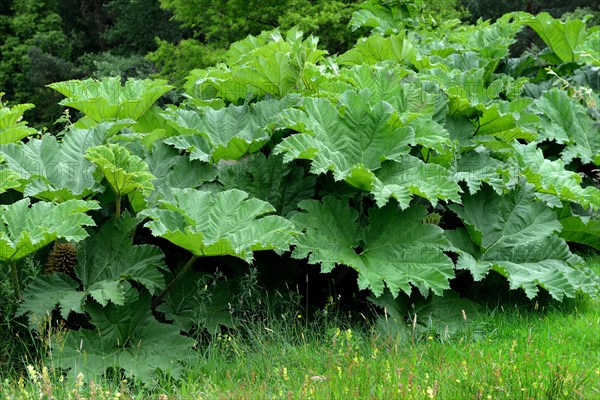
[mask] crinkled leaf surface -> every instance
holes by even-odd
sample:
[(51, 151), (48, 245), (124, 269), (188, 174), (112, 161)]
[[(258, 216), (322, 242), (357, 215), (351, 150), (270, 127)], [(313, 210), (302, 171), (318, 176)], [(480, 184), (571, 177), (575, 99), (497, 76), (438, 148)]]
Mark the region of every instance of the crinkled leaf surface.
[(357, 90), (369, 89), (371, 95), (370, 99), (377, 101), (386, 101), (393, 103), (392, 99), (399, 97), (411, 97), (405, 94), (406, 89), (403, 85), (409, 86), (404, 78), (409, 74), (409, 71), (397, 66), (389, 64), (380, 64), (372, 66), (370, 65), (360, 64), (350, 68), (340, 69), (339, 76), (346, 78)]
[(503, 191), (508, 181), (505, 170), (507, 167), (503, 162), (492, 157), (489, 151), (483, 150), (481, 151), (471, 151), (464, 154), (458, 159), (454, 168), (456, 181), (464, 181), (471, 194), (477, 193), (484, 182), (491, 187), (500, 195)]
[(350, 24), (350, 29), (355, 30), (365, 27), (372, 28), (371, 32), (386, 35), (397, 33), (404, 28), (406, 22), (410, 21), (410, 12), (407, 6), (397, 6), (391, 2), (366, 1), (360, 4), (361, 10), (353, 12)]
[(155, 189), (147, 198), (137, 192), (130, 193), (130, 204), (136, 212), (137, 212), (149, 206), (157, 206), (161, 200), (166, 200), (170, 201), (173, 199), (172, 188), (199, 188), (203, 183), (215, 180), (217, 176), (217, 169), (215, 165), (201, 162), (196, 160), (192, 160), (186, 155), (180, 156), (176, 149), (161, 142), (155, 142), (150, 151), (146, 151), (144, 159), (147, 162), (150, 173), (156, 178), (152, 181)]
[(299, 203), (305, 212), (294, 215), (291, 220), (305, 233), (297, 239), (297, 244), (292, 254), (296, 258), (307, 258), (310, 264), (321, 264), (322, 272), (328, 272), (337, 264), (349, 266), (357, 270), (359, 274), (359, 289), (369, 289), (377, 296), (381, 295), (387, 285), (393, 295), (397, 296), (400, 290), (410, 294), (413, 286), (418, 288), (426, 297), (430, 290), (439, 295), (449, 287), (448, 279), (454, 276), (454, 264), (442, 251), (449, 246), (442, 229), (434, 225), (421, 223), (427, 212), (423, 207), (415, 206), (401, 212), (395, 205), (371, 209), (368, 228), (364, 229), (359, 225), (357, 212), (349, 207), (346, 201), (327, 196), (322, 201), (308, 200)]
[[(192, 133), (193, 134), (188, 134), (173, 136), (165, 140), (164, 143), (171, 145), (175, 148), (181, 150), (188, 152), (191, 160), (197, 160), (203, 162), (207, 162), (212, 161), (211, 157), (212, 149), (207, 139), (203, 135)], [(176, 112), (182, 120), (188, 120), (197, 118), (197, 114), (191, 111), (185, 110), (179, 110)], [(241, 150), (242, 154), (237, 154), (238, 157), (244, 154), (245, 150)], [(232, 148), (239, 150), (235, 146)]]
[(134, 122), (136, 123), (127, 127), (134, 132), (148, 150), (152, 148), (153, 144), (162, 139), (179, 134), (176, 130), (169, 125), (163, 115), (164, 110), (156, 105), (152, 107)]
[(262, 98), (267, 95), (281, 99), (291, 92), (305, 89), (311, 84), (305, 71), (316, 68), (315, 63), (324, 60), (325, 51), (317, 48), (318, 39), (310, 35), (305, 39), (297, 27), (293, 27), (284, 34), (277, 29), (269, 31), (264, 31), (257, 37), (250, 35), (244, 39), (233, 44), (225, 55), (227, 59), (227, 66), (223, 65), (201, 71), (193, 71), (193, 77), (188, 81), (187, 92), (198, 99), (210, 100), (221, 99), (233, 103), (253, 97)]
[(423, 207), (415, 206), (400, 212), (395, 205), (391, 204), (380, 209), (370, 210), (370, 222), (365, 239), (365, 245), (360, 255), (365, 264), (365, 271), (360, 271), (359, 287), (364, 288), (370, 287), (376, 296), (383, 291), (383, 281), (395, 296), (400, 290), (410, 293), (414, 285), (425, 297), (431, 290), (434, 294), (441, 295), (444, 290), (449, 288), (448, 280), (454, 277), (454, 266), (452, 262), (443, 252), (449, 246), (440, 227), (430, 224), (421, 224), (427, 213)]
[(23, 113), (35, 107), (33, 104), (20, 104), (13, 107), (5, 107), (0, 102), (0, 145), (17, 142), (26, 137), (35, 133), (36, 131), (34, 128), (28, 127), (26, 122), (22, 121)]
[(251, 196), (268, 202), (274, 206), (279, 215), (287, 216), (296, 209), (300, 201), (311, 198), (314, 194), (316, 178), (311, 175), (305, 175), (304, 168), (300, 167), (294, 167), (289, 164), (284, 164), (281, 156), (271, 155), (267, 158), (261, 153), (256, 153), (247, 158), (242, 159), (236, 162), (221, 162), (218, 167), (219, 171), (219, 180), (223, 185), (225, 189), (239, 189), (248, 192)]
[[(478, 21), (477, 26), (460, 26), (465, 30), (462, 32), (458, 29), (450, 33), (453, 39), (459, 41), (466, 41), (465, 46), (484, 58), (491, 59), (491, 61), (487, 68), (486, 77), (493, 73), (498, 62), (506, 57), (509, 53), (509, 46), (516, 41), (516, 34), (524, 27), (510, 13), (502, 16), (496, 20), (493, 24), (488, 21)], [(432, 31), (434, 39), (437, 35)]]
[(269, 94), (278, 98), (282, 98), (296, 88), (300, 80), (305, 61), (304, 54), (300, 53), (296, 54), (292, 53), (275, 52), (252, 60), (240, 67), (233, 70), (233, 78), (238, 81), (241, 85), (246, 85), (258, 89), (258, 94)]
[[(533, 298), (538, 292), (540, 286), (547, 290), (554, 298), (573, 297), (578, 290), (588, 292), (594, 289), (588, 274), (573, 267), (576, 260), (564, 240), (560, 239), (557, 234), (562, 227), (554, 212), (543, 203), (536, 201), (532, 186), (518, 188), (504, 196), (499, 196), (487, 187), (474, 195), (464, 196), (462, 206), (454, 205), (450, 206), (464, 222), (471, 240), (479, 249), (474, 255), (463, 248), (457, 266), (461, 269), (468, 269), (477, 281), (482, 279), (491, 268), (506, 276), (512, 289), (522, 288), (528, 297)], [(460, 248), (459, 241), (452, 242)]]
[(191, 71), (185, 84), (186, 94), (192, 98), (191, 103), (201, 106), (213, 105), (217, 108), (225, 107), (225, 100), (229, 103), (236, 103), (247, 98), (252, 95), (250, 86), (241, 85), (232, 78), (232, 72), (230, 68), (223, 64), (218, 64), (217, 66), (204, 69), (196, 69)]
[(173, 189), (174, 200), (170, 202), (163, 202), (160, 208), (153, 208), (142, 211), (140, 215), (148, 216), (153, 220), (145, 224), (156, 235), (166, 239), (198, 256), (232, 255), (249, 262), (254, 258), (252, 252), (258, 250), (284, 250), (288, 248), (294, 232), (294, 225), (282, 217), (271, 215), (266, 215), (276, 210), (269, 203), (255, 198), (249, 198), (246, 192), (234, 189), (213, 194), (208, 192), (191, 189)]
[(97, 182), (93, 175), (94, 165), (83, 156), (88, 148), (102, 144), (109, 134), (112, 123), (104, 123), (89, 129), (73, 128), (66, 132), (61, 142), (51, 135), (46, 135), (41, 139), (33, 139), (25, 143), (11, 144), (0, 147), (0, 154), (4, 156), (8, 168), (15, 172), (24, 183), (23, 191), (24, 195), (51, 201), (63, 201), (75, 198), (82, 198), (90, 194), (103, 191), (103, 187)]
[(167, 85), (167, 80), (140, 80), (128, 79), (123, 86), (120, 77), (111, 77), (100, 80), (90, 79), (65, 81), (51, 84), (48, 86), (67, 97), (59, 103), (81, 111), (96, 122), (107, 120), (129, 119), (136, 120), (152, 106), (155, 101), (174, 87)]
[(165, 286), (164, 277), (161, 270), (166, 269), (163, 253), (158, 247), (146, 244), (133, 245), (133, 232), (142, 219), (132, 217), (125, 213), (119, 218), (113, 219), (105, 223), (98, 231), (83, 242), (78, 251), (78, 263), (75, 267), (75, 271), (83, 286), (84, 290), (89, 291), (100, 304), (105, 305), (106, 301), (100, 299), (100, 297), (114, 302), (111, 297), (105, 297), (119, 291), (123, 297), (123, 290), (119, 285), (115, 286), (114, 282), (119, 283), (126, 280), (134, 281), (143, 286), (152, 294)]
[[(21, 183), (19, 179), (19, 175), (11, 170), (0, 166), (0, 194), (10, 189), (17, 189), (21, 187)], [(2, 160), (0, 157), (0, 164)]]
[(273, 131), (276, 116), (284, 109), (295, 103), (289, 100), (277, 100), (272, 99), (261, 101), (250, 105), (238, 106), (233, 105), (216, 110), (209, 107), (203, 108), (201, 112), (190, 110), (176, 110), (163, 114), (173, 128), (180, 132), (182, 136), (174, 136), (166, 139), (165, 143), (190, 152), (192, 160), (209, 161), (217, 162), (222, 159), (235, 160), (248, 153), (256, 152), (268, 142)]
[(464, 115), (470, 118), (476, 116), (477, 112), (474, 107), (478, 105), (484, 105), (488, 103), (492, 100), (497, 100), (497, 96), (503, 91), (505, 84), (501, 77), (492, 81), (488, 84), (485, 83), (485, 70), (482, 68), (463, 71), (455, 69), (451, 70), (439, 67), (421, 71), (423, 80), (430, 80), (440, 85), (448, 97), (448, 116), (460, 115)]
[(592, 162), (596, 165), (600, 165), (600, 125), (594, 122), (587, 114), (585, 108), (565, 92), (556, 88), (543, 92), (541, 97), (530, 106), (531, 111), (540, 114), (542, 129), (539, 134), (538, 140), (551, 140), (567, 145), (561, 156), (567, 165), (575, 158), (580, 158), (583, 163)]
[[(409, 122), (408, 126), (414, 130), (415, 134), (415, 143), (425, 149), (426, 149), (426, 154), (433, 155), (437, 152), (437, 154), (454, 154), (455, 144), (451, 143), (449, 132), (441, 125), (435, 121), (429, 116), (418, 116)], [(427, 155), (422, 156), (427, 159)]]
[(62, 316), (66, 319), (70, 311), (82, 313), (86, 310), (91, 298), (104, 307), (110, 303), (124, 306), (126, 285), (124, 281), (135, 282), (152, 293), (165, 287), (164, 276), (161, 270), (166, 269), (163, 259), (164, 255), (159, 248), (147, 244), (133, 245), (132, 233), (141, 220), (125, 213), (119, 218), (108, 221), (95, 233), (78, 246), (77, 258), (78, 262), (74, 269), (78, 281), (64, 274), (54, 274), (47, 276), (37, 276), (27, 287), (23, 293), (24, 300), (19, 310), (20, 314), (28, 313), (30, 326), (35, 328), (58, 305)]
[(481, 111), (481, 116), (478, 117), (477, 124), (476, 137), (487, 136), (491, 136), (499, 139), (505, 142), (510, 142), (515, 139), (519, 139), (532, 140), (536, 138), (536, 133), (533, 128), (539, 119), (535, 114), (531, 114), (524, 111), (531, 101), (527, 99), (523, 98), (517, 101), (511, 102), (499, 102), (487, 107), (478, 107)]
[(306, 54), (307, 62), (314, 63), (322, 59), (326, 51), (317, 48), (318, 39), (310, 34), (306, 39), (298, 27), (294, 27), (282, 34), (278, 28), (270, 31), (263, 31), (257, 36), (249, 35), (245, 38), (237, 42), (233, 43), (226, 53), (227, 60), (231, 64), (245, 64), (259, 56), (266, 56), (275, 52), (287, 53), (294, 52)]
[(367, 100), (374, 104), (380, 101), (385, 101), (392, 105), (403, 121), (410, 121), (418, 116), (425, 115), (439, 123), (444, 123), (448, 111), (447, 100), (440, 88), (426, 82), (422, 82), (412, 75), (408, 76), (408, 71), (391, 64), (387, 64), (371, 66), (362, 64), (341, 70), (339, 75), (350, 81), (359, 90), (368, 89), (370, 93)]
[(179, 361), (184, 360), (190, 355), (190, 348), (194, 343), (193, 339), (181, 335), (178, 327), (157, 322), (152, 315), (150, 308), (150, 295), (144, 291), (138, 294), (137, 290), (129, 286), (126, 291), (124, 305), (107, 304), (106, 308), (92, 302), (85, 308), (97, 330), (87, 330), (71, 331), (63, 338), (55, 337), (52, 343), (52, 362), (56, 367), (68, 369), (75, 376), (80, 372), (93, 377), (104, 374), (108, 368), (122, 368), (127, 376), (133, 376), (145, 383), (151, 383), (157, 370), (168, 372), (175, 378), (180, 377), (181, 367)]
[(97, 166), (108, 182), (113, 190), (118, 196), (122, 196), (137, 190), (146, 196), (155, 188), (151, 181), (156, 178), (149, 172), (147, 163), (139, 157), (130, 153), (125, 147), (113, 144), (92, 147), (87, 150), (85, 157)]
[(562, 160), (551, 161), (551, 160), (544, 158), (542, 151), (536, 147), (536, 143), (531, 143), (527, 145), (521, 145), (517, 143), (513, 145), (517, 162), (521, 168), (520, 172), (526, 177), (528, 183), (533, 184), (537, 193), (553, 195), (564, 201), (569, 201), (581, 204), (584, 207), (591, 207), (596, 210), (600, 210), (600, 190), (593, 186), (588, 186), (584, 188), (581, 186), (582, 178), (578, 173), (566, 170)]
[(0, 262), (14, 262), (40, 249), (58, 238), (62, 238), (72, 241), (80, 241), (89, 235), (83, 227), (94, 225), (93, 219), (84, 213), (90, 210), (99, 209), (98, 204), (93, 201), (71, 200), (58, 204), (46, 202), (40, 202), (30, 205), (29, 197), (8, 205), (0, 205)]
[(98, 302), (100, 305), (105, 306), (110, 302), (114, 304), (120, 305), (124, 305), (124, 291), (120, 281), (102, 281), (92, 284), (88, 289), (87, 294), (89, 294), (91, 298)]
[(372, 191), (378, 206), (386, 205), (390, 197), (395, 198), (402, 209), (408, 208), (413, 194), (426, 198), (435, 206), (438, 200), (451, 200), (459, 204), (461, 200), (459, 193), (463, 191), (455, 180), (454, 174), (440, 165), (425, 163), (418, 158), (406, 155), (402, 158), (401, 162), (388, 161), (383, 164), (380, 170), (376, 172), (376, 178)]
[(575, 51), (576, 56), (580, 61), (596, 67), (600, 67), (600, 51), (598, 45), (600, 41), (600, 30), (596, 25), (595, 30), (590, 29), (589, 33), (586, 39), (583, 43), (579, 43)]
[(339, 110), (327, 99), (306, 98), (303, 104), (303, 110), (293, 109), (282, 112), (282, 119), (285, 126), (302, 132), (285, 138), (275, 149), (275, 154), (283, 153), (285, 163), (294, 159), (311, 159), (311, 172), (318, 174), (332, 171), (335, 180), (343, 180), (360, 189), (370, 190), (374, 181), (373, 171), (379, 168), (384, 160), (400, 160), (403, 155), (408, 153), (410, 144), (414, 139), (414, 131), (410, 128), (402, 126), (393, 116), (393, 109), (389, 103), (383, 102), (372, 104), (368, 101), (370, 92), (366, 89), (360, 92), (348, 91), (341, 96)]
[(358, 213), (347, 205), (349, 203), (331, 196), (326, 196), (322, 202), (314, 200), (305, 200), (299, 204), (305, 212), (293, 215), (292, 220), (298, 229), (305, 234), (298, 238), (292, 254), (296, 258), (308, 258), (308, 262), (312, 264), (320, 264), (322, 273), (331, 272), (336, 264), (351, 266), (363, 265), (355, 250), (359, 247), (365, 233), (358, 223)]
[(390, 60), (402, 64), (407, 64), (415, 55), (415, 50), (412, 44), (404, 34), (397, 34), (386, 37), (376, 34), (365, 38), (361, 38), (355, 46), (337, 58), (340, 65), (355, 65), (366, 64), (373, 65), (383, 61)]
[(22, 294), (23, 300), (18, 310), (16, 316), (28, 314), (30, 328), (39, 330), (51, 315), (53, 310), (58, 306), (61, 316), (66, 319), (71, 311), (79, 313), (83, 312), (82, 308), (84, 301), (85, 293), (76, 290), (80, 284), (67, 275), (60, 273), (54, 273), (50, 275), (42, 275), (35, 278), (26, 288)]

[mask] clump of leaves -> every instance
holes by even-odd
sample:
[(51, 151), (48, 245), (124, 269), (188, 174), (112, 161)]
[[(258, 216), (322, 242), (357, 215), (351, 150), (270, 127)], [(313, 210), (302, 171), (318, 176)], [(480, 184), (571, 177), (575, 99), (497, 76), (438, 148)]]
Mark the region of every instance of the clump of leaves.
[[(177, 376), (194, 340), (185, 334), (232, 325), (228, 292), (243, 290), (225, 280), (208, 278), (205, 261), (255, 263), (254, 251), (287, 252), (326, 273), (339, 266), (356, 270), (359, 288), (372, 292), (372, 302), (395, 312), (397, 325), (456, 326), (457, 312), (473, 305), (448, 290), (457, 270), (480, 281), (493, 270), (532, 299), (543, 289), (557, 300), (582, 294), (600, 295), (600, 277), (583, 266), (566, 241), (595, 247), (600, 193), (588, 176), (600, 165), (599, 118), (594, 107), (600, 100), (586, 78), (600, 56), (591, 44), (597, 32), (577, 22), (514, 14), (469, 26), (451, 22), (423, 27), (423, 20), (402, 22), (415, 31), (394, 31), (393, 26), (408, 13), (388, 2), (385, 7), (365, 7), (352, 24), (377, 29), (344, 54), (327, 58), (313, 37), (305, 38), (298, 30), (265, 32), (234, 44), (225, 55), (226, 63), (189, 74), (184, 103), (163, 110), (151, 104), (171, 88), (160, 81), (85, 80), (52, 85), (68, 97), (63, 103), (88, 114), (61, 135), (0, 145), (0, 200), (11, 203), (0, 205), (0, 260), (10, 263), (19, 288), (15, 262), (60, 238), (78, 243), (74, 276), (58, 273), (36, 277), (25, 289), (18, 315), (27, 315), (32, 329), (47, 317), (84, 319), (84, 327), (52, 337), (52, 362), (62, 368), (101, 374), (112, 368), (150, 383), (157, 368)], [(526, 23), (543, 34), (549, 48), (532, 60), (509, 60), (509, 47)], [(117, 196), (116, 216), (107, 211), (85, 214), (110, 201), (107, 187)], [(553, 69), (550, 75), (534, 61), (544, 59)], [(404, 299), (423, 298), (411, 311)], [(68, 176), (61, 173), (71, 164), (80, 174)], [(121, 197), (128, 196), (130, 209), (122, 213)], [(553, 25), (561, 35), (546, 31)], [(579, 67), (577, 78), (567, 75)], [(575, 91), (570, 81), (583, 85)]]
[(20, 298), (20, 284), (16, 267), (16, 262), (42, 248), (59, 238), (75, 241), (80, 241), (89, 235), (83, 227), (93, 225), (93, 220), (85, 212), (99, 208), (98, 204), (92, 201), (72, 200), (58, 204), (43, 202), (36, 203), (32, 205), (28, 197), (9, 205), (0, 205), (0, 262), (10, 265), (11, 274), (13, 279), (13, 286), (16, 297)]
[[(40, 276), (31, 282), (23, 294), (23, 302), (18, 311), (18, 315), (26, 314), (33, 329), (56, 312), (66, 321), (73, 313), (94, 326), (94, 330), (82, 329), (70, 332), (66, 337), (54, 337), (54, 365), (72, 369), (75, 374), (80, 371), (95, 374), (103, 374), (107, 368), (122, 369), (149, 382), (156, 367), (177, 375), (181, 369), (173, 360), (184, 358), (194, 341), (179, 335), (179, 329), (171, 325), (162, 324), (153, 317), (150, 308), (151, 297), (165, 288), (165, 266), (163, 252), (157, 247), (145, 244), (133, 245), (133, 232), (141, 220), (124, 213), (123, 217), (107, 221), (99, 230), (80, 245), (78, 251), (78, 262), (74, 269), (75, 278), (59, 272)], [(170, 345), (166, 348), (160, 340), (169, 337)]]

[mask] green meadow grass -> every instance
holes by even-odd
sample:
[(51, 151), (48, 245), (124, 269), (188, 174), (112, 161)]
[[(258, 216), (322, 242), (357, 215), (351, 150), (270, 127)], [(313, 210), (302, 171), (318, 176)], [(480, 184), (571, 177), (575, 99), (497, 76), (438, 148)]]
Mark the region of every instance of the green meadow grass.
[[(248, 327), (245, 335), (219, 335), (195, 355), (186, 366), (183, 376), (176, 380), (162, 377), (150, 388), (126, 380), (89, 382), (85, 376), (74, 379), (63, 378), (55, 371), (32, 365), (19, 376), (4, 380), (0, 393), (1, 399), (346, 399), (600, 399), (600, 302), (586, 298), (579, 298), (561, 303), (552, 303), (543, 307), (535, 303), (526, 305), (497, 307), (466, 318), (464, 329), (448, 340), (441, 340), (439, 336), (418, 331), (399, 332), (377, 325), (361, 324), (345, 325), (342, 319), (308, 322), (298, 320), (291, 323), (274, 319), (266, 325)], [(600, 273), (600, 256), (588, 257), (588, 265)]]

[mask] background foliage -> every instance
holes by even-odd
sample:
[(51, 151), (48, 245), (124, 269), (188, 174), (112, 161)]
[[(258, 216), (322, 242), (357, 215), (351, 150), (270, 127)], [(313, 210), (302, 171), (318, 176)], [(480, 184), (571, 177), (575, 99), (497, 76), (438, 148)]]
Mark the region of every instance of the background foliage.
[[(0, 6), (0, 91), (7, 93), (4, 100), (13, 103), (34, 103), (37, 107), (28, 113), (29, 120), (36, 126), (48, 126), (58, 119), (63, 109), (57, 105), (59, 98), (44, 86), (50, 83), (74, 78), (114, 76), (144, 78), (157, 74), (177, 84), (181, 84), (191, 69), (206, 67), (222, 60), (225, 48), (249, 34), (258, 35), (262, 30), (280, 27), (285, 30), (297, 25), (303, 32), (316, 34), (320, 41), (320, 47), (328, 50), (330, 54), (340, 53), (350, 48), (364, 31), (352, 31), (345, 28), (353, 12), (361, 7), (358, 0), (318, 1), (293, 0), (282, 2), (189, 1), (167, 0), (141, 0), (137, 1), (113, 0), (20, 1), (3, 0)], [(412, 18), (408, 13), (422, 16), (431, 24), (452, 18), (469, 19), (494, 19), (506, 12), (518, 10), (533, 12), (550, 11), (555, 18), (578, 7), (591, 7), (590, 11), (598, 10), (596, 2), (585, 0), (558, 4), (554, 2), (499, 2), (449, 0), (443, 1), (428, 1), (385, 0), (371, 2), (404, 10), (406, 19)], [(524, 39), (527, 43), (533, 38), (530, 34)]]

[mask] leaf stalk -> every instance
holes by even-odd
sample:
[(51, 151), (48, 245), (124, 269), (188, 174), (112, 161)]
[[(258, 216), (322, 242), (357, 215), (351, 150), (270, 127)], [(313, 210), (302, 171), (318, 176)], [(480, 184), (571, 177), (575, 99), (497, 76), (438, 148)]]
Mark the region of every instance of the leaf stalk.
[(115, 213), (117, 218), (120, 218), (121, 216), (121, 196), (119, 195), (116, 196), (115, 207)]
[(199, 256), (193, 255), (184, 266), (181, 270), (169, 284), (165, 288), (157, 297), (153, 300), (152, 305), (153, 308), (158, 305), (158, 304), (164, 297), (178, 282), (182, 280), (192, 267), (195, 262)]
[(10, 262), (10, 270), (12, 279), (13, 291), (15, 296), (17, 300), (21, 300), (20, 284), (17, 270), (16, 266), (16, 262), (12, 262), (11, 264)]

